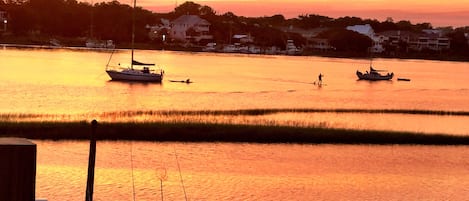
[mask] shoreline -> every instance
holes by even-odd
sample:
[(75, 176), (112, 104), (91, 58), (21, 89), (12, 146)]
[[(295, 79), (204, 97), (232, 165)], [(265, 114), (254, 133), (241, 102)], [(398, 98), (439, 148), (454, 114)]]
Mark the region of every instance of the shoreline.
[[(313, 51), (306, 51), (302, 54), (297, 55), (275, 54), (266, 54), (260, 53), (256, 54), (252, 53), (235, 53), (215, 51), (203, 51), (201, 47), (187, 47), (187, 48), (175, 46), (153, 46), (146, 44), (139, 43), (133, 48), (139, 50), (164, 50), (180, 52), (197, 53), (203, 52), (204, 53), (235, 54), (258, 55), (273, 55), (296, 56), (302, 56), (309, 57), (307, 56), (330, 58), (364, 59), (369, 59), (368, 55), (358, 54), (353, 52)], [(66, 49), (70, 50), (93, 51), (110, 51), (131, 49), (130, 45), (125, 45), (115, 49), (107, 48), (91, 48), (83, 46), (58, 46), (42, 44), (29, 44), (7, 43), (0, 43), (0, 47), (5, 48), (9, 47), (10, 48), (26, 49), (30, 48), (35, 49)], [(394, 59), (411, 60), (443, 61), (464, 62), (469, 62), (469, 56), (453, 55), (442, 54), (434, 55), (433, 54), (429, 55), (410, 53), (411, 54), (397, 56), (381, 55), (374, 55), (374, 58)]]
[[(285, 143), (308, 144), (348, 144), (383, 145), (469, 145), (469, 136), (461, 136), (442, 134), (427, 134), (407, 132), (359, 130), (326, 128), (320, 127), (310, 127), (306, 128), (286, 126), (252, 125), (230, 124), (197, 123), (113, 123), (102, 122), (98, 124), (95, 136), (97, 140), (134, 140), (138, 141), (181, 142), (224, 142), (247, 143)], [(0, 137), (16, 137), (43, 140), (85, 140), (89, 139), (91, 132), (91, 124), (83, 121), (79, 122), (0, 122)]]

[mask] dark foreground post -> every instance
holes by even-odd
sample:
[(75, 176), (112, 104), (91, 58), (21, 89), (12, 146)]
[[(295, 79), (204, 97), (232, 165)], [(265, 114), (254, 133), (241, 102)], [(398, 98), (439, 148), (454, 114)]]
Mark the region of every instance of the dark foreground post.
[(97, 123), (96, 119), (91, 122), (92, 130), (90, 138), (90, 149), (89, 156), (88, 173), (86, 190), (86, 194), (85, 201), (92, 201), (93, 199), (94, 176), (95, 161), (96, 155), (96, 141), (95, 136), (97, 124)]
[(36, 167), (36, 146), (37, 145), (26, 139), (20, 138), (0, 138), (0, 200), (11, 201), (28, 201), (35, 200), (35, 189)]

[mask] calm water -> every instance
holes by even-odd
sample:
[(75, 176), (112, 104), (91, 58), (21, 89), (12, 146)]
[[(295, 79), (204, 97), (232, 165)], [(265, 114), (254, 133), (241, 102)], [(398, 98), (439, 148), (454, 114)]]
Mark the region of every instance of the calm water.
[[(329, 127), (359, 129), (393, 130), (464, 135), (469, 135), (469, 116), (453, 116), (394, 114), (389, 113), (283, 112), (261, 115), (211, 114), (206, 110), (275, 109), (311, 108), (316, 109), (405, 109), (459, 111), (469, 111), (469, 63), (432, 61), (379, 59), (374, 61), (375, 68), (391, 69), (398, 77), (411, 78), (412, 82), (376, 82), (356, 81), (355, 70), (367, 70), (368, 60), (338, 59), (310, 57), (259, 56), (172, 52), (168, 51), (138, 51), (137, 60), (159, 62), (167, 73), (163, 84), (148, 84), (111, 82), (103, 71), (111, 52), (64, 50), (18, 49), (5, 48), (0, 50), (0, 119), (9, 121), (44, 120), (64, 121), (97, 119), (103, 121), (182, 121)], [(163, 195), (165, 200), (185, 200), (184, 190), (188, 200), (466, 200), (469, 195), (468, 146), (400, 146), (334, 145), (254, 144), (204, 143), (104, 142), (97, 143), (97, 158), (95, 180), (95, 200), (133, 200), (132, 171), (134, 178), (136, 200), (157, 200), (161, 199), (160, 178), (163, 178)], [(36, 196), (52, 200), (84, 200), (89, 144), (82, 141), (34, 141), (38, 144)], [(112, 56), (111, 65), (116, 66), (130, 60), (128, 51), (118, 51)], [(325, 74), (323, 88), (312, 85), (319, 73)], [(191, 115), (160, 113), (160, 111), (199, 111)], [(173, 83), (167, 80), (184, 80), (188, 78), (194, 80), (192, 84)]]
[[(401, 82), (397, 81), (379, 82), (356, 81), (355, 70), (368, 70), (369, 60), (323, 58), (317, 57), (299, 57), (201, 53), (189, 53), (165, 51), (137, 51), (136, 58), (140, 60), (159, 63), (166, 73), (165, 81), (161, 84), (151, 84), (112, 82), (103, 70), (112, 53), (108, 52), (77, 50), (57, 50), (4, 48), (0, 53), (2, 60), (0, 68), (0, 113), (3, 119), (16, 120), (29, 120), (14, 116), (20, 114), (41, 114), (31, 120), (55, 120), (60, 121), (97, 119), (101, 121), (199, 121), (258, 124), (272, 124), (302, 126), (320, 126), (359, 129), (390, 130), (467, 135), (469, 131), (469, 116), (436, 116), (432, 115), (331, 113), (281, 113), (257, 116), (234, 115), (214, 116), (201, 114), (195, 115), (130, 115), (125, 111), (211, 110), (318, 108), (337, 109), (409, 109), (455, 111), (469, 111), (469, 63), (413, 60), (375, 59), (374, 64), (375, 68), (392, 70), (397, 77), (411, 78), (412, 82)], [(119, 51), (114, 54), (110, 62), (112, 66), (128, 63), (130, 55), (128, 51)], [(324, 74), (325, 86), (319, 87), (312, 84), (320, 73)], [(189, 78), (195, 83), (187, 84), (170, 82), (167, 80), (184, 80)]]
[[(136, 200), (161, 200), (160, 177), (167, 176), (163, 183), (163, 192), (164, 200), (185, 200), (184, 189), (188, 200), (414, 200), (467, 200), (469, 196), (469, 161), (469, 146), (399, 146), (333, 145), (296, 145), (288, 144), (280, 145), (209, 143), (193, 143), (109, 142), (97, 142), (97, 152), (94, 195), (95, 200), (106, 200), (123, 201), (133, 200), (132, 173), (133, 167)], [(89, 143), (79, 141), (60, 142), (52, 141), (35, 141), (38, 146), (38, 158), (36, 195), (51, 200), (84, 200)]]

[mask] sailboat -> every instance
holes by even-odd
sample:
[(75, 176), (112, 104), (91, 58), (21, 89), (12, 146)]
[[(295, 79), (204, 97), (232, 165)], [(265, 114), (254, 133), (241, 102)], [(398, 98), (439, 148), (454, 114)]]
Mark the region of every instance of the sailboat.
[[(357, 76), (359, 80), (368, 80), (372, 81), (385, 80), (390, 80), (393, 78), (394, 74), (393, 72), (390, 73), (385, 70), (377, 70), (372, 67), (372, 56), (370, 59), (370, 68), (369, 66), (370, 71), (369, 72), (367, 71), (364, 73), (357, 70), (356, 73)], [(387, 74), (382, 74), (379, 72), (387, 72)]]
[[(109, 61), (106, 67), (106, 73), (110, 76), (112, 80), (125, 81), (149, 82), (162, 82), (164, 74), (164, 72), (161, 68), (157, 73), (149, 67), (154, 66), (156, 64), (149, 63), (145, 63), (139, 62), (134, 60), (134, 52), (135, 30), (135, 20), (136, 0), (134, 0), (132, 15), (132, 31), (131, 56), (131, 60), (130, 67), (121, 70), (109, 69)], [(139, 68), (137, 70), (134, 66)], [(112, 53), (111, 56), (112, 58)]]

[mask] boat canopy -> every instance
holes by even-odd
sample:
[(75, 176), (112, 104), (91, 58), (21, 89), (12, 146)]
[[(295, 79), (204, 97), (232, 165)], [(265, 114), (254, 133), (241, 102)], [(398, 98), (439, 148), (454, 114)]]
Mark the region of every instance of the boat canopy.
[(156, 64), (148, 63), (144, 63), (134, 60), (132, 60), (132, 65), (144, 65), (149, 66), (153, 66)]
[(387, 72), (387, 70), (379, 70), (375, 69), (370, 66), (370, 72)]

